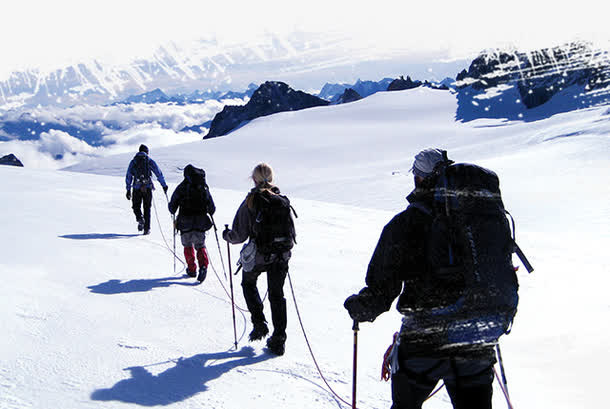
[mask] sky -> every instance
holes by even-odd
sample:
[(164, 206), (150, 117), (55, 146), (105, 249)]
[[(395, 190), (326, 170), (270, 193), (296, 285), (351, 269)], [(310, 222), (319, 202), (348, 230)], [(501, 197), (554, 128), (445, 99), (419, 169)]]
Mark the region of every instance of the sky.
[(415, 52), (434, 51), (446, 58), (461, 58), (491, 47), (513, 45), (523, 48), (533, 48), (556, 45), (575, 39), (587, 39), (606, 44), (610, 41), (610, 27), (603, 12), (597, 12), (600, 2), (596, 0), (580, 0), (577, 6), (559, 7), (557, 2), (519, 0), (492, 3), (484, 0), (446, 1), (404, 1), (382, 0), (371, 3), (338, 0), (331, 2), (320, 0), (289, 2), (278, 0), (207, 2), (187, 0), (164, 1), (122, 0), (95, 0), (84, 2), (76, 0), (24, 0), (3, 6), (4, 21), (0, 27), (0, 54), (2, 58), (0, 78), (15, 70), (30, 68), (52, 69), (93, 58), (108, 63), (124, 63), (135, 57), (147, 57), (160, 45), (183, 42), (201, 38), (216, 39), (219, 43), (245, 41), (254, 34), (266, 33), (283, 34), (295, 31), (340, 33), (352, 38), (364, 47), (396, 47)]

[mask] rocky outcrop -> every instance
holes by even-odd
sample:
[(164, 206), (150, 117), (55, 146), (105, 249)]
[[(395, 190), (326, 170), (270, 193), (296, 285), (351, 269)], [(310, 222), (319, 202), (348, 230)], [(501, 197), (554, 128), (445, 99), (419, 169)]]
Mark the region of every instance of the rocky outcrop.
[(206, 139), (225, 135), (253, 119), (281, 112), (290, 111), (295, 111), (318, 106), (324, 106), (329, 104), (329, 102), (301, 91), (295, 91), (286, 84), (282, 82), (268, 81), (263, 84), (253, 93), (251, 98), (247, 104), (243, 106), (225, 106), (222, 111), (215, 116), (211, 123), (209, 133), (203, 138)]
[(443, 83), (429, 82), (431, 81), (425, 80), (422, 85), (424, 87), (425, 87), (438, 90), (448, 90), (450, 89), (449, 86)]
[(0, 158), (0, 165), (5, 165), (22, 167), (24, 166), (20, 160), (13, 154), (11, 153)]
[(349, 88), (345, 90), (343, 94), (338, 97), (338, 98), (331, 103), (335, 104), (342, 104), (356, 101), (362, 99), (362, 98), (356, 91), (351, 88)]
[(404, 76), (400, 76), (400, 78), (394, 79), (388, 86), (387, 91), (397, 91), (415, 88), (422, 85), (422, 81), (413, 81), (408, 75), (405, 80)]

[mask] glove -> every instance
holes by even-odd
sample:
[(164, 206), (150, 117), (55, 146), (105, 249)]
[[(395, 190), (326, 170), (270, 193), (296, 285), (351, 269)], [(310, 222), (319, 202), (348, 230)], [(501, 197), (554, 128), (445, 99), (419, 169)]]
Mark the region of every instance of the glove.
[(167, 184), (166, 186), (163, 186), (163, 190), (165, 194), (167, 194), (168, 188)]
[(127, 200), (131, 200), (131, 190), (127, 190), (126, 192), (126, 196)]
[(360, 298), (357, 294), (353, 294), (346, 299), (344, 303), (344, 307), (346, 308), (350, 316), (354, 321), (361, 322), (369, 321), (372, 322), (377, 316), (368, 308), (364, 306)]

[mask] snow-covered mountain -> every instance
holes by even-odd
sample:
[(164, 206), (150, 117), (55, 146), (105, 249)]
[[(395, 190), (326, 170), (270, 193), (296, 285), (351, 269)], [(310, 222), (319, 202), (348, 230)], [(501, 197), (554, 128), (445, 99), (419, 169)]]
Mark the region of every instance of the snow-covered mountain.
[[(297, 240), (285, 289), (288, 307), (288, 337), (285, 356), (275, 358), (264, 351), (261, 343), (248, 343), (249, 321), (239, 284), (241, 275), (233, 276), (238, 347), (235, 351), (228, 277), (223, 276), (220, 254), (227, 263), (225, 242), (217, 245), (213, 230), (206, 237), (213, 267), (202, 285), (184, 276), (181, 262), (173, 272), (171, 219), (161, 190), (155, 190), (152, 235), (140, 236), (124, 192), (124, 173), (133, 152), (85, 161), (71, 168), (71, 172), (0, 166), (3, 235), (0, 239), (0, 320), (4, 330), (0, 342), (0, 407), (10, 409), (53, 407), (62, 409), (163, 407), (170, 408), (350, 408), (353, 343), (352, 323), (342, 305), (345, 298), (363, 287), (367, 264), (384, 224), (405, 207), (405, 195), (414, 187), (409, 169), (415, 152), (433, 145), (447, 149), (452, 160), (478, 163), (498, 173), (504, 202), (517, 222), (517, 241), (537, 270), (531, 276), (519, 269), (520, 304), (511, 334), (500, 339), (513, 408), (605, 408), (606, 369), (610, 364), (607, 349), (610, 337), (607, 321), (609, 189), (607, 179), (610, 162), (610, 109), (606, 106), (567, 112), (536, 121), (485, 119), (456, 121), (457, 100), (453, 93), (420, 87), (404, 91), (380, 92), (359, 101), (261, 117), (224, 137), (165, 147), (150, 145), (151, 154), (164, 172), (172, 191), (182, 179), (181, 168), (190, 163), (204, 168), (217, 208), (215, 220), (219, 228), (230, 221), (251, 184), (248, 176), (255, 163), (267, 161), (276, 169), (276, 182), (298, 211)], [(358, 409), (388, 409), (391, 398), (390, 385), (379, 380), (381, 359), (400, 323), (400, 315), (393, 309), (371, 323), (361, 323), (358, 341)], [(449, 397), (443, 390), (424, 404), (427, 409), (450, 409)], [(494, 408), (507, 407), (496, 381), (493, 398)], [(239, 246), (230, 247), (234, 264)], [(259, 281), (262, 296), (266, 289), (264, 278)]]
[[(200, 90), (222, 91), (244, 89), (252, 82), (259, 83), (269, 80), (282, 80), (307, 90), (314, 89), (334, 76), (352, 76), (354, 72), (369, 76), (372, 71), (376, 74), (382, 69), (389, 74), (400, 73), (407, 62), (416, 63), (418, 72), (424, 73), (425, 67), (443, 78), (456, 72), (464, 66), (465, 62), (438, 63), (428, 64), (414, 61), (406, 49), (402, 52), (365, 49), (356, 45), (348, 38), (328, 34), (295, 33), (287, 35), (273, 35), (255, 36), (241, 43), (224, 43), (214, 39), (194, 41), (190, 43), (170, 44), (160, 47), (153, 56), (122, 65), (108, 65), (101, 61), (90, 61), (49, 71), (34, 69), (14, 73), (0, 82), (0, 110), (28, 106), (48, 105), (69, 106), (76, 104), (104, 104), (120, 101), (131, 95), (138, 95), (159, 88), (169, 95)], [(374, 66), (368, 62), (375, 57), (380, 57)]]
[(470, 120), (484, 117), (535, 120), (548, 117), (556, 113), (606, 104), (610, 103), (610, 51), (595, 48), (592, 44), (585, 42), (576, 42), (568, 44), (526, 52), (500, 50), (487, 50), (473, 60), (468, 70), (463, 70), (457, 77), (457, 82), (459, 105), (456, 117), (463, 120)]

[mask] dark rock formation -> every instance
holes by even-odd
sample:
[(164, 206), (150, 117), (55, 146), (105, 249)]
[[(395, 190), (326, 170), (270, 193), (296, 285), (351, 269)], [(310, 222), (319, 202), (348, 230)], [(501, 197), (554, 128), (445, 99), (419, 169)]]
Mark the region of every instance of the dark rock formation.
[(22, 167), (24, 166), (20, 160), (13, 154), (11, 153), (0, 158), (0, 165), (5, 165)]
[(584, 87), (584, 91), (589, 91), (606, 88), (610, 85), (610, 64), (607, 53), (593, 48), (590, 44), (582, 42), (575, 42), (564, 46), (542, 49), (527, 53), (515, 52), (510, 53), (501, 51), (483, 53), (472, 62), (468, 70), (464, 70), (456, 76), (458, 89), (469, 87), (476, 91), (484, 90), (501, 85), (517, 85), (521, 102), (528, 108), (539, 106), (551, 99), (554, 95), (570, 86), (576, 85)]
[(400, 76), (400, 78), (394, 79), (388, 86), (386, 91), (397, 91), (415, 88), (422, 85), (421, 81), (412, 81), (408, 75), (405, 80), (404, 76)]
[(243, 106), (225, 106), (221, 112), (214, 117), (210, 126), (210, 130), (204, 138), (205, 139), (226, 135), (233, 130), (253, 119), (264, 116), (280, 112), (293, 111), (319, 106), (324, 106), (329, 104), (329, 102), (301, 91), (295, 91), (286, 84), (281, 82), (268, 81), (261, 85), (253, 94), (249, 102)]
[(440, 83), (430, 82), (427, 80), (425, 80), (422, 85), (424, 87), (440, 90), (449, 90), (449, 88), (446, 84)]
[(338, 98), (331, 103), (335, 104), (342, 104), (356, 101), (362, 99), (362, 97), (354, 90), (350, 88), (349, 88), (345, 90), (343, 94), (338, 97)]
[(211, 121), (206, 121), (205, 123), (198, 125), (191, 126), (187, 126), (181, 129), (180, 132), (193, 132), (202, 133), (207, 132), (207, 131), (211, 126), (212, 121), (210, 120)]

